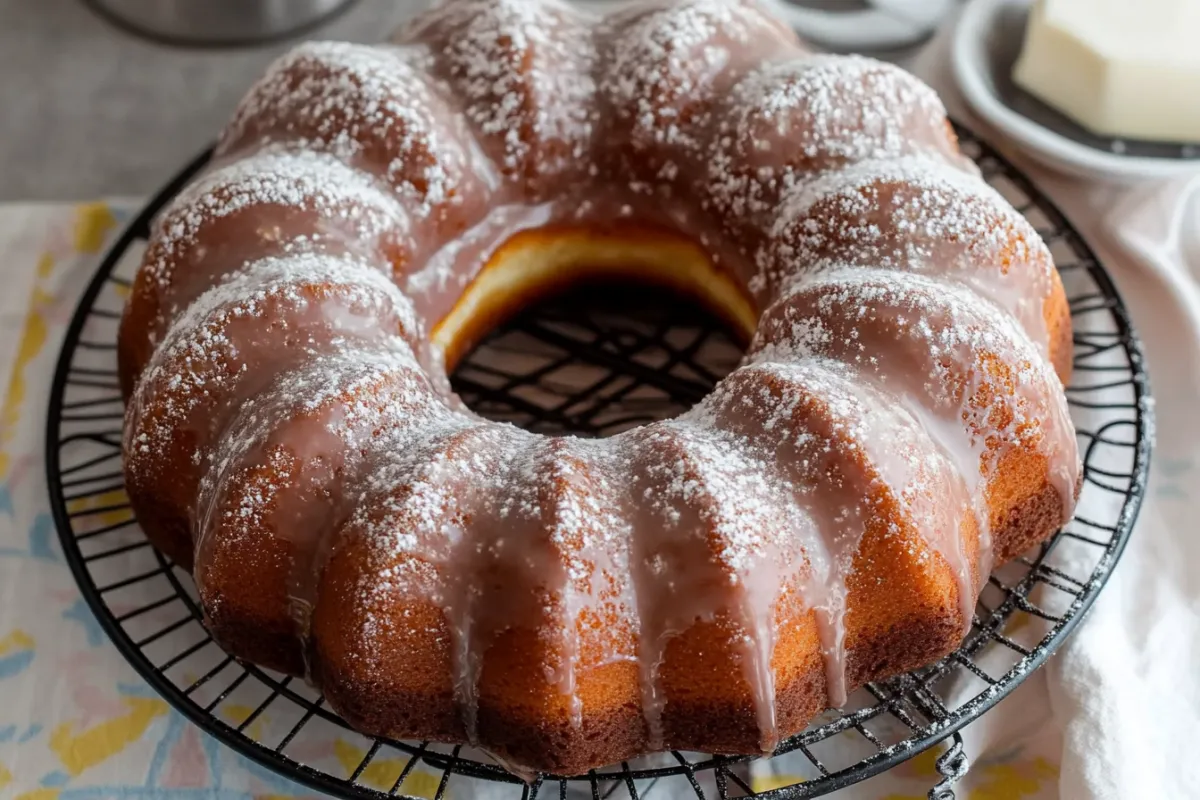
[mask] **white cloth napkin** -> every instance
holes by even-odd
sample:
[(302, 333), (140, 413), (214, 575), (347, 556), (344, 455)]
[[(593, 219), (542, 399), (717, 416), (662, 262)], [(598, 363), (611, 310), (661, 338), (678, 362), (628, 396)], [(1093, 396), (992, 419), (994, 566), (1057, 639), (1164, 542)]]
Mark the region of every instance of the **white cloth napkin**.
[(1200, 455), (1200, 288), (1200, 177), (1162, 185), (1143, 187), (1113, 200), (1111, 191), (1084, 192), (1084, 200), (1096, 213), (1095, 239), (1118, 275), (1146, 347), (1157, 407), (1158, 435), (1148, 502), (1122, 561), (1086, 623), (1045, 671), (1053, 713), (1063, 732), (1060, 787), (1063, 798), (1200, 797), (1200, 761), (1193, 752), (1200, 729), (1200, 540), (1195, 527), (1195, 484)]

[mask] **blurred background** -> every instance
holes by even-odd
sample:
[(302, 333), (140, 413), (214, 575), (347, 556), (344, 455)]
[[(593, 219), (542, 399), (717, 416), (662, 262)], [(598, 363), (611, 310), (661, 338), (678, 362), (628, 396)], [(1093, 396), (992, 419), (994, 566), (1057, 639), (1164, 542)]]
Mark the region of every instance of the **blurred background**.
[[(0, 202), (23, 200), (72, 200), (84, 197), (148, 195), (215, 136), (241, 96), (272, 59), (289, 47), (289, 41), (215, 49), (161, 44), (122, 29), (85, 0), (0, 0)], [(363, 42), (378, 41), (399, 20), (423, 4), (421, 0), (357, 0), (327, 22), (298, 35)], [(205, 0), (149, 0), (162, 5), (202, 5)], [(264, 5), (286, 5), (289, 0)], [(259, 0), (242, 0), (248, 6)]]
[[(300, 38), (323, 38), (364, 42), (380, 41), (396, 24), (427, 4), (428, 0), (38, 0), (0, 0), (0, 202), (149, 195), (215, 136), (242, 95), (269, 62)], [(865, 50), (884, 55), (903, 54), (924, 41), (956, 0), (768, 0), (788, 10), (795, 25), (828, 48)], [(621, 0), (589, 0), (592, 6), (610, 6)]]

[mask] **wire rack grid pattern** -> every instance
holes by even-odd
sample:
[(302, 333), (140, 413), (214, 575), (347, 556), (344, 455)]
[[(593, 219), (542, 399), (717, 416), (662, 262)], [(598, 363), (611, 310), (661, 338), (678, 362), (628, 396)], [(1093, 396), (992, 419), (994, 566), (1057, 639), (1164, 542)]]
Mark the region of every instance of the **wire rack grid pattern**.
[[(123, 491), (120, 450), (123, 409), (115, 370), (116, 325), (153, 216), (208, 159), (199, 157), (149, 204), (113, 248), (85, 292), (66, 335), (50, 399), (46, 446), (52, 509), (68, 562), (88, 603), (117, 647), (148, 682), (190, 720), (252, 760), (331, 795), (369, 800), (413, 794), (436, 798), (452, 794), (493, 798), (575, 797), (814, 797), (873, 776), (954, 735), (956, 744), (937, 761), (943, 778), (930, 797), (951, 797), (949, 785), (967, 769), (956, 731), (988, 710), (1040, 666), (1082, 619), (1126, 544), (1144, 493), (1152, 435), (1152, 416), (1140, 345), (1112, 281), (1068, 222), (1015, 168), (966, 130), (959, 129), (962, 145), (990, 182), (1030, 219), (1051, 248), (1067, 290), (1076, 331), (1074, 377), (1067, 391), (1084, 459), (1084, 486), (1077, 517), (1050, 541), (993, 574), (980, 600), (970, 633), (961, 648), (934, 665), (859, 689), (846, 707), (822, 715), (767, 759), (674, 752), (660, 754), (575, 776), (542, 776), (524, 785), (480, 753), (462, 745), (370, 739), (353, 732), (305, 682), (236, 661), (221, 651), (205, 631), (191, 578), (151, 547), (136, 524)], [(541, 432), (603, 435), (681, 412), (699, 399), (737, 363), (741, 351), (710, 317), (683, 304), (654, 302), (651, 295), (592, 293), (565, 296), (533, 308), (500, 327), (456, 372), (453, 385), (478, 412)], [(314, 742), (342, 742), (333, 753)]]

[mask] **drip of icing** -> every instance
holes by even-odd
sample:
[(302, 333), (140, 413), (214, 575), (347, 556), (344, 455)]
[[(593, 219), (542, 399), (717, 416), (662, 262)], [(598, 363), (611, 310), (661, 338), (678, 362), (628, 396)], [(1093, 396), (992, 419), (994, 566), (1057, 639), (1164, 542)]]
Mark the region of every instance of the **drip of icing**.
[[(288, 369), (330, 353), (388, 344), (399, 332), (417, 342), (420, 333), (409, 302), (384, 276), (363, 262), (309, 254), (255, 261), (197, 299), (173, 325), (142, 376), (128, 404), (124, 446), (127, 481), (132, 488), (156, 485), (164, 456), (178, 465), (174, 489), (156, 492), (159, 508), (184, 523), (193, 517), (194, 488), (211, 462), (213, 443), (221, 441), (231, 416), (244, 404), (272, 387), (274, 370)], [(270, 328), (260, 324), (263, 315), (274, 320)], [(408, 345), (401, 339), (397, 346), (407, 353)]]
[[(371, 469), (366, 497), (398, 485), (408, 487), (404, 499), (394, 504), (395, 512), (373, 520), (369, 509), (378, 508), (378, 501), (363, 500), (356, 518), (381, 550), (419, 552), (435, 561), (444, 582), (428, 596), (445, 610), (452, 649), (455, 702), (468, 735), (477, 739), (478, 678), (480, 665), (501, 616), (519, 624), (526, 614), (508, 615), (488, 606), (488, 597), (473, 591), (480, 583), (473, 578), (492, 564), (500, 551), (486, 545), (499, 539), (481, 538), (482, 549), (461, 550), (473, 543), (464, 539), (461, 521), (469, 518), (505, 539), (524, 539), (525, 534), (503, 526), (511, 525), (529, 533), (538, 506), (550, 538), (541, 541), (567, 555), (565, 570), (570, 583), (583, 582), (578, 591), (564, 591), (562, 607), (568, 621), (577, 617), (577, 608), (604, 607), (612, 593), (604, 588), (601, 572), (624, 573), (610, 549), (622, 540), (619, 526), (603, 524), (615, 511), (603, 508), (602, 498), (610, 485), (596, 465), (591, 443), (559, 442), (567, 451), (587, 447), (570, 458), (556, 450), (545, 459), (513, 458), (501, 466), (483, 454), (496, 452), (512, 436), (529, 437), (516, 429), (486, 424), (451, 437), (431, 452), (402, 453), (394, 463), (389, 458)], [(561, 629), (565, 662), (552, 681), (569, 700), (568, 711), (574, 728), (581, 725), (582, 706), (576, 693), (574, 628), (564, 622)], [(557, 485), (552, 476), (568, 476), (573, 470), (562, 466), (543, 470), (539, 464), (572, 461), (594, 468), (589, 491), (570, 492), (556, 500), (545, 488)], [(520, 477), (528, 480), (530, 486), (540, 486), (537, 499), (498, 491), (501, 485), (512, 486)], [(545, 577), (547, 562), (539, 556), (529, 567), (532, 577)], [(499, 508), (486, 501), (486, 497), (508, 496), (512, 501)], [(523, 547), (504, 547), (505, 559), (526, 551)], [(595, 523), (590, 531), (576, 532), (573, 527)], [(463, 575), (455, 566), (474, 563)], [(564, 549), (567, 541), (578, 541), (578, 548)], [(397, 539), (397, 526), (411, 532)], [(531, 444), (541, 440), (521, 438)]]
[(740, 616), (746, 629), (741, 657), (743, 677), (750, 689), (759, 733), (759, 750), (765, 754), (772, 753), (778, 745), (780, 738), (777, 716), (776, 681), (772, 663), (776, 644), (775, 601), (780, 586), (761, 580), (760, 575), (742, 578), (744, 593)]
[(578, 627), (578, 621), (580, 610), (573, 592), (569, 590), (565, 593), (564, 602), (566, 619), (563, 638), (562, 665), (559, 669), (560, 676), (557, 682), (561, 692), (568, 697), (568, 709), (571, 728), (580, 733), (583, 729), (583, 703), (578, 686), (578, 663), (581, 654)]
[[(497, 455), (513, 428), (471, 422), (455, 414), (449, 426), (433, 428), (425, 446), (378, 453), (377, 460), (363, 479), (362, 500), (350, 522), (380, 554), (412, 554), (428, 562), (434, 571), (430, 580), (411, 584), (407, 589), (442, 610), (447, 630), (452, 692), (462, 727), (471, 744), (477, 742), (477, 680), (484, 653), (471, 648), (474, 630), (472, 577), (449, 566), (468, 557), (472, 544), (465, 527), (481, 500), (480, 493), (486, 488), (487, 476), (495, 472)], [(360, 586), (365, 605), (374, 591), (386, 591), (406, 581), (407, 574), (393, 574), (378, 582), (364, 580)], [(372, 636), (382, 635), (377, 625), (369, 625)]]
[[(481, 572), (490, 555), (485, 532), (495, 535), (494, 528), (490, 531), (476, 521), (484, 512), (487, 490), (496, 475), (503, 472), (514, 448), (527, 446), (531, 436), (515, 429), (484, 426), (470, 430), (470, 439), (464, 440), (456, 453), (448, 454), (444, 465), (445, 473), (437, 479), (440, 492), (458, 492), (457, 504), (462, 522), (452, 523), (446, 533), (451, 544), (442, 571), (442, 593), (438, 600), (445, 611), (450, 629), (453, 651), (453, 689), (461, 720), (470, 744), (478, 743), (479, 683), (484, 657), (497, 631), (487, 624), (494, 618), (485, 615), (491, 610), (480, 605), (483, 594), (480, 580), (486, 578)], [(468, 537), (462, 526), (467, 519), (473, 522), (472, 536)]]
[(459, 647), (469, 652), (459, 677), (464, 685), (474, 685), (472, 698), (478, 706), (479, 659), (506, 630), (530, 630), (543, 637), (548, 625), (552, 630), (544, 645), (561, 666), (545, 677), (570, 699), (575, 677), (565, 660), (573, 637), (566, 632), (575, 628), (575, 620), (569, 616), (567, 557), (556, 537), (561, 532), (555, 522), (555, 477), (565, 466), (559, 458), (561, 447), (515, 429), (490, 475), (477, 476), (487, 485), (472, 513), (473, 539), (464, 559), (456, 564), (468, 586), (466, 625), (457, 635)]
[(299, 370), (279, 377), (274, 387), (230, 424), (201, 482), (197, 505), (196, 574), (199, 591), (206, 592), (204, 577), (217, 540), (225, 551), (240, 540), (252, 543), (261, 536), (289, 540), (294, 552), (287, 589), (299, 639), (304, 643), (314, 596), (315, 566), (323, 558), (324, 544), (342, 505), (329, 499), (344, 496), (341, 490), (344, 474), (354, 474), (362, 453), (383, 426), (417, 427), (447, 413), (431, 394), (406, 346), (390, 353), (348, 354), (321, 358)]
[[(200, 297), (173, 325), (142, 376), (140, 385), (130, 403), (127, 452), (136, 459), (140, 454), (149, 457), (162, 448), (202, 402), (210, 416), (215, 411), (213, 397), (227, 397), (254, 367), (286, 363), (281, 347), (296, 347), (301, 340), (311, 349), (319, 343), (315, 336), (322, 331), (332, 346), (351, 338), (363, 343), (380, 337), (379, 323), (394, 325), (392, 331), (416, 341), (420, 330), (407, 297), (378, 272), (361, 262), (309, 255), (286, 258), (270, 258), (251, 263), (225, 283), (217, 285)], [(180, 397), (162, 413), (147, 417), (148, 429), (137, 422), (148, 410), (151, 397), (157, 398), (165, 390)], [(273, 334), (258, 330), (254, 339), (246, 341), (236, 333), (254, 324), (266, 312), (278, 320)], [(247, 398), (233, 395), (231, 404)]]
[(503, 456), (491, 462), (476, 457), (461, 467), (476, 493), (469, 508), (473, 537), (462, 544), (466, 549), (451, 557), (454, 569), (445, 599), (451, 617), (456, 656), (456, 690), (468, 735), (477, 735), (478, 684), (482, 659), (497, 637), (509, 630), (535, 631), (550, 654), (544, 675), (549, 686), (566, 700), (567, 719), (573, 730), (582, 731), (584, 706), (578, 688), (578, 666), (582, 657), (578, 633), (581, 614), (604, 606), (607, 586), (601, 571), (608, 559), (603, 555), (616, 545), (623, 527), (602, 502), (608, 491), (604, 445), (567, 439), (544, 439), (505, 427)]
[[(457, 597), (447, 608), (450, 614), (453, 637), (453, 682), (454, 692), (468, 744), (475, 746), (479, 744), (478, 729), (478, 684), (485, 652), (479, 648), (482, 643), (476, 635), (472, 611), (476, 598), (468, 586), (465, 596)], [(461, 530), (456, 530), (457, 537), (461, 539), (465, 533)]]
[(970, 435), (964, 428), (961, 411), (955, 418), (934, 412), (927, 407), (928, 397), (917, 396), (911, 391), (900, 391), (897, 397), (902, 406), (920, 422), (963, 480), (947, 480), (942, 501), (949, 499), (955, 507), (965, 509), (974, 517), (978, 542), (977, 563), (973, 571), (963, 548), (958, 524), (954, 525), (948, 548), (938, 549), (956, 573), (960, 615), (963, 621), (963, 636), (969, 633), (978, 596), (991, 571), (992, 553), (991, 514), (984, 491), (983, 438)]
[(955, 491), (951, 468), (914, 418), (893, 403), (888, 392), (867, 390), (845, 366), (817, 355), (795, 355), (784, 362), (757, 361), (730, 376), (728, 391), (718, 390), (700, 412), (709, 423), (732, 430), (776, 454), (775, 467), (792, 486), (795, 500), (803, 509), (809, 522), (793, 527), (809, 565), (800, 589), (806, 605), (816, 613), (826, 672), (827, 693), (833, 706), (846, 702), (845, 641), (846, 585), (862, 533), (872, 521), (872, 507), (862, 505), (877, 490), (884, 489), (898, 499), (911, 528), (947, 559), (960, 581), (960, 597), (974, 599), (973, 584), (958, 538), (958, 516), (945, 504), (946, 497), (933, 495), (934, 486)]
[[(846, 579), (858, 538), (857, 508), (831, 499), (840, 486), (817, 479), (815, 473), (796, 469), (797, 463), (816, 464), (799, 454), (815, 445), (819, 438), (792, 419), (802, 398), (787, 391), (784, 382), (785, 393), (780, 396), (747, 386), (749, 402), (740, 402), (718, 389), (709, 402), (691, 413), (720, 428), (732, 430), (773, 454), (776, 464), (763, 466), (768, 473), (778, 470), (785, 485), (790, 487), (790, 500), (798, 510), (795, 520), (789, 525), (791, 535), (795, 537), (806, 568), (800, 584), (801, 597), (815, 615), (825, 671), (826, 689), (830, 704), (838, 707), (845, 702), (845, 643)], [(753, 379), (751, 373), (742, 371), (739, 377)], [(779, 373), (775, 378), (789, 379), (785, 373)], [(832, 512), (837, 507), (845, 508), (845, 512)]]
[[(478, 741), (479, 682), (484, 658), (497, 636), (510, 629), (546, 629), (553, 631), (548, 645), (558, 651), (558, 666), (545, 677), (567, 700), (568, 718), (576, 731), (582, 727), (582, 704), (577, 692), (577, 620), (581, 605), (587, 603), (586, 594), (573, 585), (596, 579), (582, 554), (610, 544), (594, 541), (595, 536), (611, 536), (606, 528), (594, 528), (591, 534), (577, 529), (603, 514), (583, 514), (578, 504), (591, 496), (575, 483), (585, 477), (572, 474), (591, 462), (586, 451), (575, 454), (576, 444), (560, 440), (544, 440), (511, 427), (487, 425), (471, 430), (469, 438), (456, 441), (453, 453), (446, 452), (441, 472), (424, 480), (442, 498), (454, 494), (454, 519), (471, 519), (472, 537), (465, 537), (460, 523), (454, 522), (442, 538), (449, 542), (437, 557), (445, 581), (436, 599), (447, 615), (452, 643), (453, 689), (463, 725), (470, 742)], [(425, 490), (411, 494), (407, 501), (439, 509), (445, 499), (427, 500)], [(436, 527), (437, 511), (427, 525)]]
[(641, 627), (639, 633), (643, 706), (652, 748), (664, 746), (664, 699), (660, 674), (671, 640), (688, 632), (696, 622), (729, 621), (730, 650), (740, 662), (759, 729), (760, 747), (770, 751), (778, 740), (774, 675), (772, 668), (775, 604), (783, 573), (798, 555), (789, 532), (800, 516), (781, 485), (769, 478), (763, 460), (736, 440), (685, 419), (631, 432), (637, 454), (629, 469), (639, 510), (633, 533), (634, 579)]
[(564, 569), (561, 591), (561, 652), (557, 668), (552, 668), (549, 677), (560, 693), (568, 698), (568, 716), (572, 730), (583, 731), (583, 704), (579, 689), (579, 669), (584, 657), (580, 634), (584, 613), (602, 619), (606, 595), (614, 589), (603, 573), (613, 560), (608, 554), (619, 549), (625, 526), (610, 504), (617, 500), (607, 476), (613, 472), (612, 460), (603, 443), (591, 443), (568, 439), (554, 439), (549, 441), (536, 461), (525, 470), (524, 479), (538, 487), (539, 521), (545, 529), (545, 540)]
[[(841, 268), (802, 281), (766, 313), (760, 330), (761, 352), (753, 358), (789, 361), (817, 356), (835, 356), (895, 396), (917, 418), (963, 478), (980, 539), (979, 576), (969, 582), (964, 558), (947, 559), (958, 565), (964, 619), (969, 622), (976, 595), (991, 566), (990, 513), (984, 488), (1009, 447), (1034, 446), (1046, 456), (1053, 474), (1064, 473), (1068, 482), (1077, 459), (1072, 426), (1064, 415), (1058, 380), (1027, 334), (1009, 315), (959, 284), (925, 276), (859, 268)], [(988, 367), (990, 359), (1009, 366), (1010, 375), (997, 377)], [(1028, 431), (1030, 422), (1041, 420), (1036, 431)]]

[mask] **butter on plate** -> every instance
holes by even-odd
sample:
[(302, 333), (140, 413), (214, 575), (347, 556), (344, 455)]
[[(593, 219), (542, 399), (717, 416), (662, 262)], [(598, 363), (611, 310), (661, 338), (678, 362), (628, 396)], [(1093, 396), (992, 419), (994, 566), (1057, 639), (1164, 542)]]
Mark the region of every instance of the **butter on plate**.
[(1171, 142), (1200, 142), (1200, 0), (1038, 0), (1031, 12), (1023, 46), (1013, 76), (1018, 85), (1096, 134), (1113, 137)]

